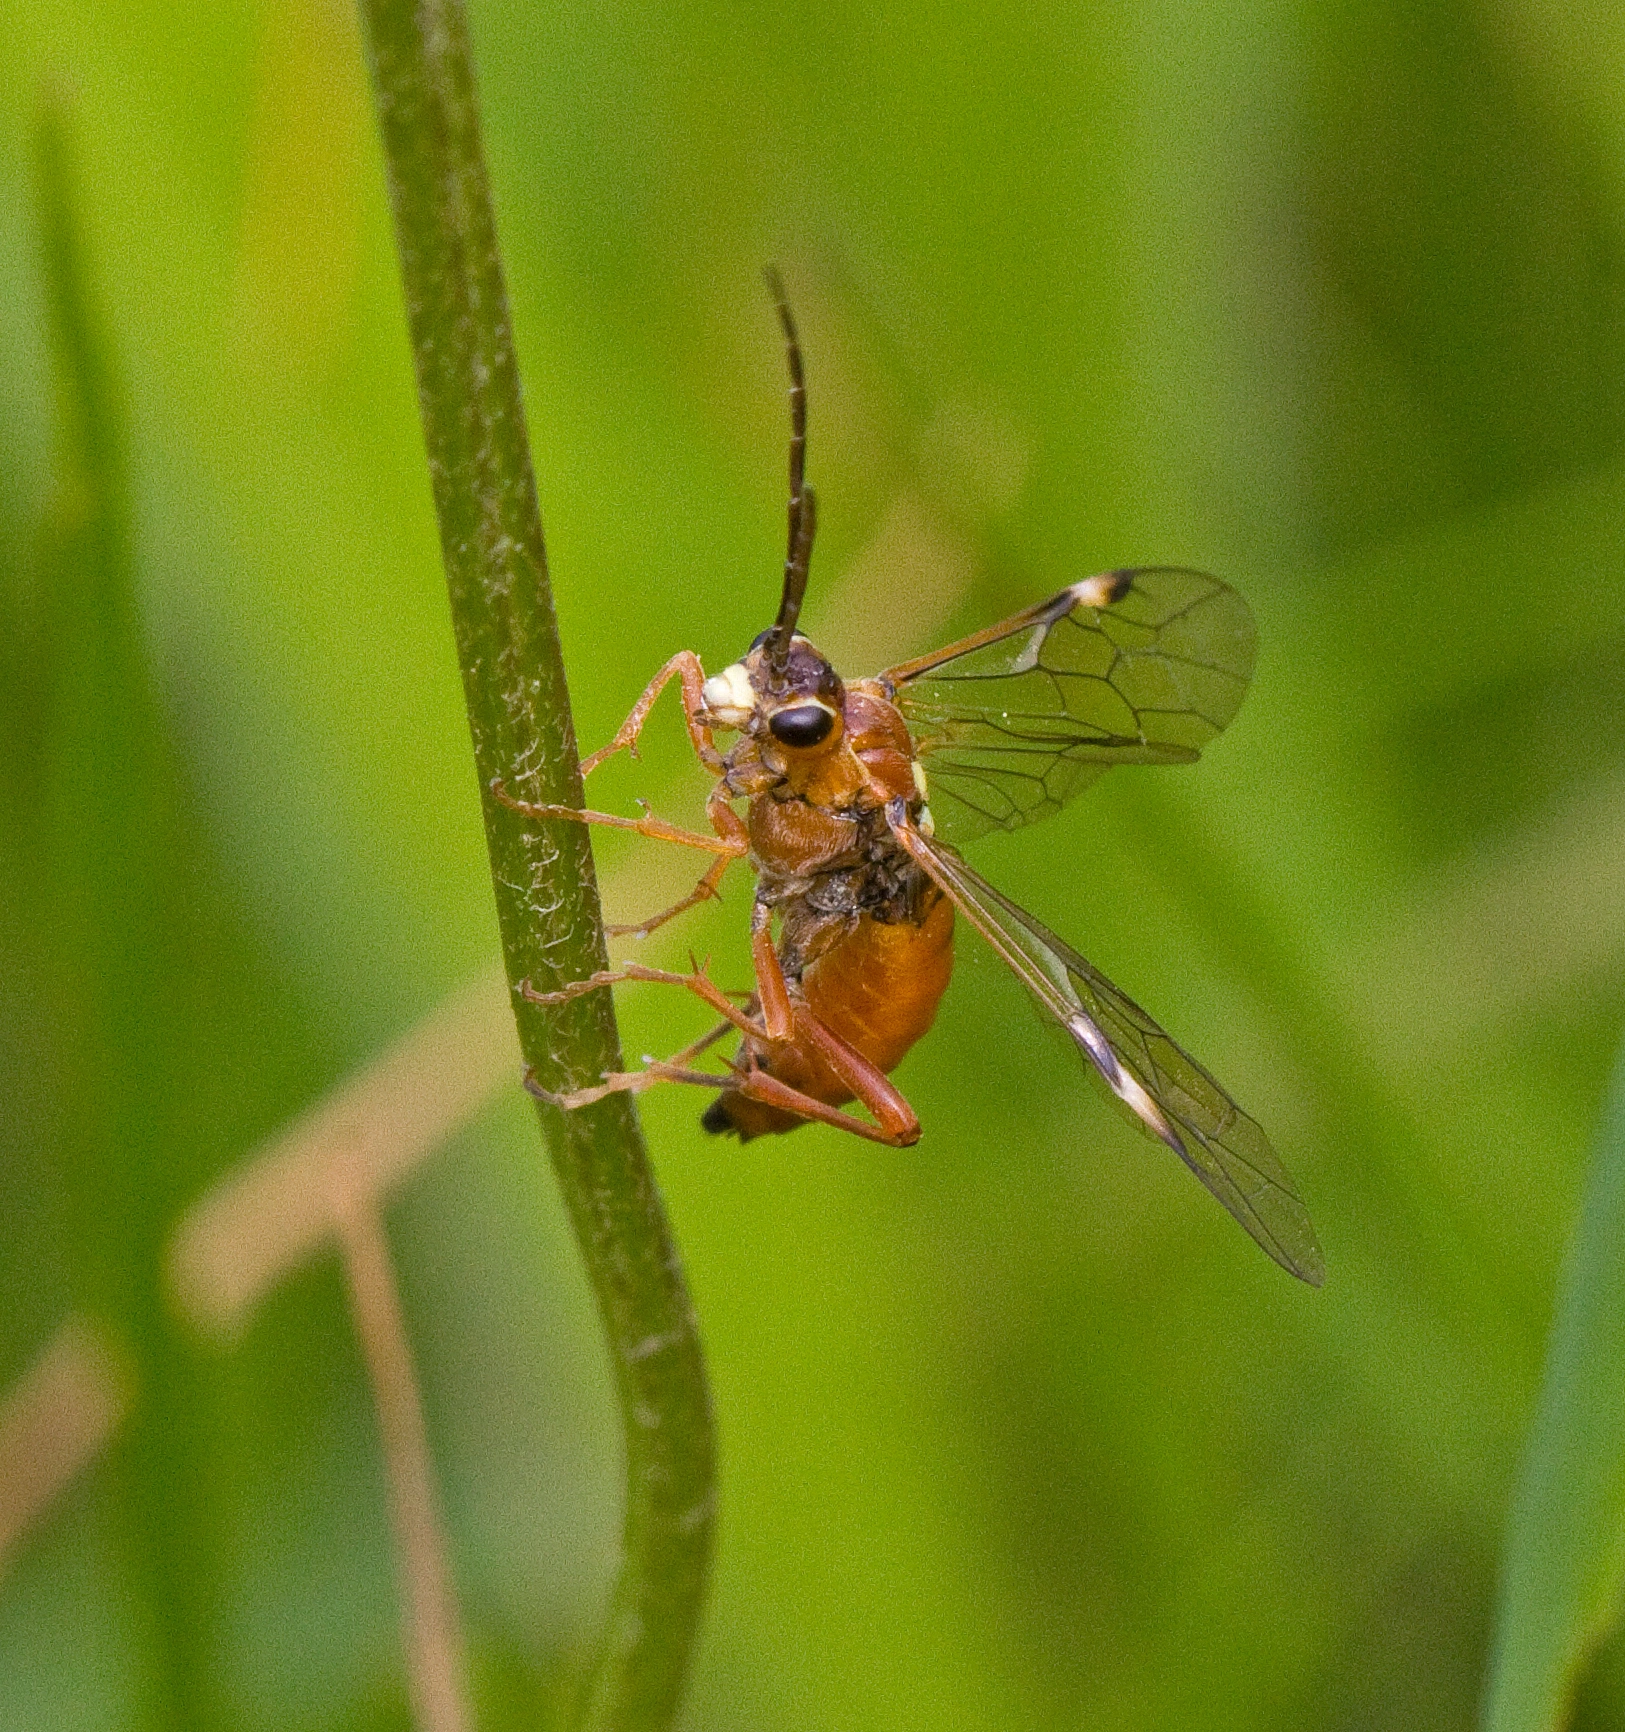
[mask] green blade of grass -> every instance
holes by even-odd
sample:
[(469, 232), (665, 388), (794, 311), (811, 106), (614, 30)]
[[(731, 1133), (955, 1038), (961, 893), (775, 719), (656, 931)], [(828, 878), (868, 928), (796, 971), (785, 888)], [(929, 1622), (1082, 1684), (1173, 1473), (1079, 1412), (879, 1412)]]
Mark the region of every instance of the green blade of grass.
[[(491, 797), (496, 778), (524, 800), (580, 806), (582, 791), (481, 141), (466, 20), (458, 0), (363, 0), (362, 13), (392, 201), (424, 431), (482, 798), (508, 980), (550, 989), (607, 966), (587, 832), (580, 824), (528, 822)], [(609, 1339), (622, 1410), (627, 1469), (624, 1561), (586, 1714), (592, 1727), (656, 1728), (670, 1724), (678, 1700), (707, 1579), (713, 1519), (713, 1446), (709, 1400), (693, 1312), (630, 1098), (618, 1094), (575, 1114), (540, 1108), (545, 1134)], [(622, 1066), (610, 994), (601, 991), (549, 1008), (514, 993), (524, 1059), (548, 1091), (584, 1087)]]
[(195, 1361), (167, 1324), (156, 1279), (166, 1227), (195, 1179), (199, 1142), (189, 1131), (201, 1027), (187, 1028), (188, 984), (199, 972), (192, 942), (198, 892), (175, 755), (138, 626), (125, 473), (126, 428), (117, 366), (96, 312), (76, 204), (68, 106), (49, 95), (36, 118), (35, 151), (42, 261), (55, 387), (54, 491), (43, 521), (28, 637), (15, 697), (20, 721), (16, 776), (20, 822), (27, 826), (41, 1004), (56, 1056), (51, 1147), (42, 1153), (63, 1187), (66, 1260), (74, 1303), (112, 1326), (137, 1402), (102, 1471), (116, 1509), (115, 1530), (144, 1633), (144, 1686), (129, 1708), (133, 1723), (188, 1728), (215, 1724), (206, 1642), (211, 1589)]
[(1492, 1665), (1483, 1723), (1486, 1732), (1549, 1732), (1565, 1723), (1578, 1674), (1616, 1620), (1625, 1565), (1625, 1052), (1622, 1048), (1599, 1131), (1576, 1234), (1559, 1294), (1543, 1383), (1515, 1497), (1502, 1573)]

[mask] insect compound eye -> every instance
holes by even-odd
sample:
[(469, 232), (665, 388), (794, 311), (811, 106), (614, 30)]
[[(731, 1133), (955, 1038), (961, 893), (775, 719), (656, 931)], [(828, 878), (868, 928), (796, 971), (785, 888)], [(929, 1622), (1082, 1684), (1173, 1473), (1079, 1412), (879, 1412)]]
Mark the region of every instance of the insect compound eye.
[(836, 718), (832, 710), (820, 704), (803, 704), (778, 710), (769, 720), (769, 728), (775, 739), (786, 746), (806, 748), (818, 745), (828, 738), (834, 727)]
[(771, 634), (774, 628), (770, 627), (760, 632), (751, 642), (747, 655), (761, 646)]

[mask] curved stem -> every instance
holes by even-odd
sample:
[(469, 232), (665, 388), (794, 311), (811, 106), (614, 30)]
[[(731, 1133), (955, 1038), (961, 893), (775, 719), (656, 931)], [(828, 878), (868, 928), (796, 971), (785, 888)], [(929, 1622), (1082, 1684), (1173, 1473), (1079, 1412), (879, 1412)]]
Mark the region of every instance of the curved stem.
[[(548, 577), (497, 241), (481, 149), (472, 61), (461, 0), (362, 0), (361, 9), (393, 207), (424, 432), (479, 778), (508, 980), (550, 991), (608, 966), (588, 837), (580, 824), (527, 820), (490, 797), (494, 778), (530, 803), (581, 806), (582, 787)], [(627, 1475), (623, 1565), (583, 1723), (595, 1728), (664, 1728), (674, 1716), (702, 1602), (711, 1551), (714, 1453), (710, 1407), (696, 1322), (631, 1100), (617, 1094), (573, 1114), (539, 1104), (544, 1132), (609, 1339), (623, 1417)], [(512, 994), (523, 1056), (544, 1088), (556, 1093), (585, 1088), (623, 1065), (608, 991), (545, 1007)]]

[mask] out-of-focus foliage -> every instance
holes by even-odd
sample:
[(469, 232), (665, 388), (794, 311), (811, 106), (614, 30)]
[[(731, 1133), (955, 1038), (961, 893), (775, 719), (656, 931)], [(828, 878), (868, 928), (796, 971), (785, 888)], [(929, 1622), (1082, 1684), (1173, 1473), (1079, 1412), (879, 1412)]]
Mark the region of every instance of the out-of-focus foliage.
[(1545, 1381), (1514, 1506), (1485, 1724), (1486, 1732), (1515, 1732), (1560, 1724), (1577, 1675), (1616, 1622), (1625, 1554), (1625, 1430), (1619, 1421), (1625, 1404), (1625, 1276), (1620, 1253), (1625, 1240), (1625, 1079), (1618, 1072), (1603, 1121), (1560, 1302)]
[[(1472, 1723), (1486, 1659), (1497, 1559), (1559, 1268), (1625, 999), (1625, 251), (1625, 29), (1607, 8), (1153, 4), (1128, 8), (517, 6), (473, 7), (493, 174), (580, 734), (597, 743), (673, 648), (729, 660), (770, 617), (783, 527), (783, 362), (758, 269), (780, 262), (804, 325), (822, 520), (806, 629), (859, 673), (1106, 565), (1169, 560), (1220, 571), (1259, 615), (1260, 673), (1239, 719), (1198, 768), (1119, 772), (1042, 830), (980, 845), (975, 861), (1158, 1013), (1267, 1125), (1317, 1218), (1330, 1275), (1314, 1295), (1274, 1270), (1166, 1154), (1119, 1123), (970, 940), (937, 1030), (899, 1072), (927, 1134), (901, 1155), (812, 1129), (742, 1148), (705, 1139), (688, 1092), (647, 1096), (646, 1119), (702, 1316), (719, 1402), (724, 1488), (716, 1591), (687, 1721), (698, 1728), (1444, 1728)], [(353, 20), (338, 1), (11, 3), (0, 105), (0, 540), (6, 761), (0, 768), (1, 1377), (18, 1375), (72, 1309), (104, 1317), (127, 1360), (137, 1406), (117, 1445), (36, 1526), (0, 1587), (0, 1727), (382, 1728), (405, 1721), (375, 1433), (331, 1260), (290, 1278), (231, 1352), (198, 1344), (162, 1303), (157, 1259), (180, 1210), (265, 1135), (490, 958), (494, 926), (380, 178)], [(616, 1445), (593, 1319), (518, 1089), (405, 1189), (391, 1215), (465, 1604), (482, 1727), (546, 1725), (596, 1617), (615, 1545)], [(32, 124), (45, 82), (72, 91), (70, 195), (115, 464), (114, 530), (87, 549), (61, 446)], [(596, 801), (693, 815), (700, 787), (669, 714), (640, 764), (605, 770)], [(743, 974), (745, 880), (645, 952)], [(635, 917), (671, 898), (692, 863), (603, 847), (611, 909)], [(628, 1050), (667, 1052), (704, 1027), (681, 994), (626, 992)], [(1579, 1725), (1625, 1717), (1617, 1655), (1582, 1684)]]

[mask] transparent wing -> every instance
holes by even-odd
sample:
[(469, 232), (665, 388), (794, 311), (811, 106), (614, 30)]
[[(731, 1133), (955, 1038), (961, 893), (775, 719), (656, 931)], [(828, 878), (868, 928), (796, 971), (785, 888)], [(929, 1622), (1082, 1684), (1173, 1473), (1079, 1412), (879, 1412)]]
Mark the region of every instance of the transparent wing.
[(1131, 1115), (1177, 1154), (1250, 1235), (1282, 1267), (1317, 1288), (1324, 1277), (1323, 1257), (1306, 1210), (1259, 1124), (1143, 1010), (1047, 928), (992, 887), (951, 850), (920, 834), (899, 806), (890, 813), (894, 834), (1041, 1004), (1063, 1026)]
[(915, 733), (938, 824), (955, 841), (995, 829), (1014, 829), (1047, 816), (1114, 764), (1189, 762), (1231, 720), (1241, 702), (1253, 669), (1257, 634), (1249, 608), (1238, 594), (1215, 577), (1178, 567), (1114, 571), (1086, 579), (1000, 624), (880, 675)]

